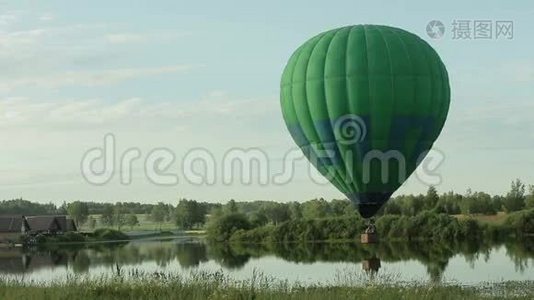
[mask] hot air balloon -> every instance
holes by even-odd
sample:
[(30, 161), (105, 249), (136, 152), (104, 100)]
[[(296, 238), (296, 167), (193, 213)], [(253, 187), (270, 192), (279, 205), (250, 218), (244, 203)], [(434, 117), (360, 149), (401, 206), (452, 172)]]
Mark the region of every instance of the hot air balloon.
[(447, 71), (436, 51), (426, 42), (414, 34), (398, 28), (378, 25), (356, 25), (326, 31), (308, 40), (293, 53), (284, 69), (281, 81), (281, 105), (284, 119), (292, 138), (308, 159), (331, 183), (351, 200), (364, 218), (371, 218), (413, 172), (432, 146), (444, 126), (450, 102), (450, 91)]

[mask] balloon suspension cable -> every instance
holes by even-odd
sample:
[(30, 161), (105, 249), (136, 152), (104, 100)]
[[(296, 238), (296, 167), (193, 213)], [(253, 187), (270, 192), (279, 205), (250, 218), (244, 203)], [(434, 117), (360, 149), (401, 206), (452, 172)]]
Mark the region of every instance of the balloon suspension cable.
[(376, 228), (374, 222), (374, 218), (369, 218), (366, 220), (367, 226), (365, 233), (374, 233), (376, 232)]

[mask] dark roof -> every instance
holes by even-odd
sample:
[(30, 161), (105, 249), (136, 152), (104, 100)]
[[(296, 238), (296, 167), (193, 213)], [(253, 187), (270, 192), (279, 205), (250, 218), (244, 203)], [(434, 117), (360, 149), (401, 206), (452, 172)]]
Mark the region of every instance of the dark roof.
[(21, 232), (24, 220), (24, 216), (0, 216), (0, 232)]
[(57, 216), (33, 216), (29, 217), (25, 217), (29, 225), (31, 231), (54, 231), (61, 230), (60, 223), (57, 219)]
[(55, 216), (56, 220), (57, 220), (61, 231), (65, 232), (68, 231), (67, 218), (66, 216)]
[(67, 219), (67, 229), (65, 230), (66, 232), (77, 231), (77, 227), (73, 219)]

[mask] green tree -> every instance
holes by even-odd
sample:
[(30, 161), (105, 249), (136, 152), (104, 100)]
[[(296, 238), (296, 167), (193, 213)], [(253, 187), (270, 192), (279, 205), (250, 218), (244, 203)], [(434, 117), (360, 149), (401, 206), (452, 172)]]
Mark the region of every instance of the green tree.
[(349, 200), (345, 200), (333, 199), (329, 204), (331, 214), (334, 216), (341, 216), (346, 215), (348, 210), (352, 208), (352, 204)]
[(498, 212), (503, 210), (504, 197), (499, 195), (496, 195), (492, 197), (492, 206), (495, 211)]
[(96, 227), (97, 223), (95, 218), (91, 216), (89, 216), (88, 219), (87, 224), (88, 222), (88, 227), (92, 230), (94, 230)]
[(518, 179), (517, 179), (511, 183), (511, 189), (506, 196), (503, 204), (507, 212), (511, 212), (520, 210), (525, 207), (525, 185)]
[(213, 206), (209, 211), (209, 219), (215, 219), (220, 217), (224, 215), (225, 214), (225, 210), (223, 206)]
[(241, 213), (230, 213), (214, 219), (210, 221), (210, 224), (208, 224), (207, 232), (208, 238), (218, 241), (227, 241), (235, 231), (240, 230), (247, 230), (251, 228), (251, 224), (245, 215)]
[(133, 213), (131, 213), (126, 216), (126, 225), (130, 226), (130, 229), (133, 230), (133, 227), (139, 225), (139, 221), (137, 215)]
[(303, 217), (307, 219), (313, 219), (322, 218), (326, 217), (329, 213), (329, 207), (328, 202), (327, 202), (322, 198), (318, 199), (314, 199), (303, 203)]
[(425, 197), (425, 202), (424, 207), (428, 210), (433, 209), (437, 204), (439, 200), (439, 196), (435, 187), (434, 186), (430, 186), (427, 191), (427, 193)]
[(86, 203), (78, 201), (76, 201), (69, 204), (68, 203), (67, 210), (69, 215), (73, 218), (76, 223), (77, 227), (85, 223), (89, 215), (88, 207)]
[(161, 230), (161, 226), (162, 224), (165, 220), (168, 214), (167, 204), (166, 206), (163, 202), (158, 202), (153, 208), (150, 215), (151, 220), (155, 222), (159, 225), (159, 230)]
[(225, 212), (229, 214), (233, 213), (237, 213), (238, 212), (238, 208), (235, 200), (233, 199), (231, 199), (225, 206)]
[(194, 200), (181, 199), (175, 210), (175, 219), (176, 225), (183, 229), (191, 229), (196, 225), (205, 223), (206, 208), (196, 201)]
[(276, 225), (282, 222), (286, 221), (290, 219), (290, 213), (288, 204), (278, 203), (273, 202), (266, 205), (261, 209), (269, 221)]
[(103, 206), (102, 212), (101, 216), (100, 221), (103, 226), (109, 227), (113, 226), (115, 222), (114, 217), (114, 209), (113, 205), (108, 203)]
[(57, 212), (57, 213), (61, 215), (65, 215), (68, 214), (68, 209), (67, 211), (68, 206), (66, 202), (64, 201), (60, 207), (58, 207)]
[(417, 214), (422, 211), (423, 208), (425, 203), (424, 196), (420, 195), (416, 196), (412, 195), (406, 195), (408, 196), (401, 197), (402, 205), (401, 204), (403, 215), (413, 216)]
[(463, 214), (494, 214), (496, 213), (491, 196), (489, 194), (482, 192), (470, 192), (464, 197), (462, 202), (460, 206)]
[(496, 214), (497, 210), (494, 208), (492, 199), (491, 195), (488, 194), (484, 192), (478, 192), (476, 193), (475, 194), (475, 200), (478, 204), (478, 213), (481, 213), (487, 215), (491, 215)]
[[(26, 200), (20, 199), (4, 200), (0, 202), (0, 215), (6, 214), (7, 215), (37, 215), (58, 214), (58, 208), (54, 204), (50, 203), (46, 204), (36, 203)], [(59, 213), (65, 214), (68, 212), (60, 212)]]
[(298, 202), (291, 202), (289, 205), (290, 218), (293, 220), (297, 220), (301, 219), (303, 215), (302, 211), (302, 207), (300, 203)]
[(395, 199), (392, 199), (392, 201), (387, 202), (383, 210), (383, 214), (400, 215), (402, 214), (402, 210), (400, 204), (399, 206), (399, 201), (395, 201)]
[(529, 185), (529, 189), (528, 187), (529, 192), (527, 196), (526, 195), (525, 203), (525, 207), (529, 209), (532, 208), (534, 208), (534, 185)]
[(250, 222), (253, 228), (254, 227), (260, 227), (266, 225), (269, 221), (269, 220), (266, 215), (264, 210), (263, 209), (252, 213), (250, 217)]
[(120, 203), (116, 203), (114, 208), (113, 211), (114, 224), (116, 225), (118, 230), (120, 231), (123, 226), (126, 225), (126, 213), (124, 208), (122, 204)]

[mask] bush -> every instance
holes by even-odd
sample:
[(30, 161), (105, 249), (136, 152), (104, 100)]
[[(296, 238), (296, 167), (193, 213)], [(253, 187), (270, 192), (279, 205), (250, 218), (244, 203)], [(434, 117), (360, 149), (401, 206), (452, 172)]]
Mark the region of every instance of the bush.
[(512, 213), (509, 215), (505, 222), (505, 225), (511, 228), (515, 229), (516, 233), (521, 235), (526, 234), (534, 234), (534, 209), (530, 209), (528, 210)]
[[(357, 240), (366, 226), (360, 217), (342, 217), (340, 218), (329, 218), (310, 220), (293, 220), (285, 222), (277, 226), (266, 226), (248, 230), (236, 230), (231, 236), (230, 240), (250, 243), (273, 242), (315, 241), (334, 240)], [(475, 220), (469, 219), (460, 221), (446, 214), (437, 214), (429, 211), (425, 211), (413, 217), (394, 215), (386, 215), (378, 219), (376, 223), (378, 233), (381, 238), (398, 239), (451, 240), (460, 238), (469, 240), (480, 239), (483, 228)]]
[(217, 241), (228, 241), (234, 232), (241, 229), (244, 230), (248, 230), (252, 227), (249, 221), (245, 215), (240, 213), (230, 213), (219, 217), (210, 222), (207, 229), (207, 238)]
[[(447, 214), (424, 211), (414, 216), (384, 215), (376, 221), (377, 231), (381, 239), (400, 240), (433, 240), (452, 241), (456, 240), (471, 241), (477, 241), (483, 238), (501, 239), (513, 233), (524, 234), (534, 234), (534, 209), (526, 211), (517, 212), (510, 215), (505, 224), (481, 224), (477, 220), (469, 218), (460, 220)], [(222, 236), (233, 242), (257, 243), (286, 242), (301, 242), (335, 240), (358, 240), (365, 227), (364, 221), (356, 216), (314, 219), (303, 219), (286, 221), (277, 226), (269, 225), (248, 230), (244, 227), (238, 228), (234, 226), (228, 231), (230, 227), (217, 224), (216, 228), (218, 236)]]
[(256, 228), (249, 230), (239, 229), (232, 234), (230, 238), (230, 242), (241, 242), (245, 241), (248, 243), (252, 243), (257, 244), (265, 242), (269, 242), (273, 241), (272, 236), (273, 228), (272, 224), (268, 226), (265, 226)]
[(308, 220), (305, 219), (286, 221), (277, 226), (269, 225), (248, 230), (236, 230), (231, 236), (230, 240), (234, 242), (259, 243), (280, 242), (309, 241), (340, 240), (348, 240), (357, 239), (364, 227), (363, 220), (355, 215), (349, 217), (327, 218), (322, 219)]
[(56, 236), (56, 239), (60, 242), (82, 242), (86, 241), (86, 237), (81, 234), (77, 232), (68, 232), (62, 235)]
[(377, 229), (380, 236), (387, 237), (391, 239), (424, 239), (431, 240), (435, 239), (444, 240), (450, 240), (458, 238), (473, 239), (477, 239), (480, 235), (481, 229), (476, 221), (470, 219), (463, 221), (459, 221), (455, 218), (445, 214), (428, 211), (425, 211), (412, 217), (400, 216), (385, 216), (377, 220)]
[(98, 240), (110, 241), (117, 240), (128, 240), (129, 236), (120, 231), (115, 230), (106, 228), (102, 228), (104, 229), (98, 229), (94, 231), (91, 235), (91, 238)]

